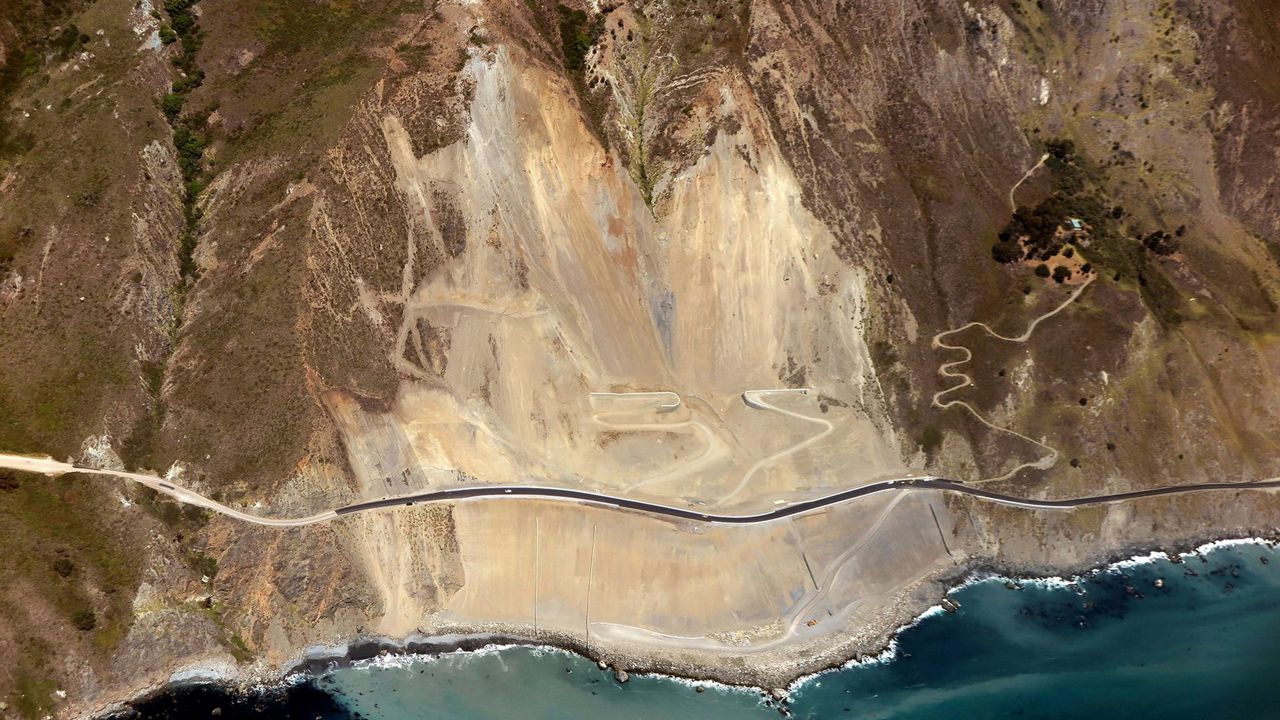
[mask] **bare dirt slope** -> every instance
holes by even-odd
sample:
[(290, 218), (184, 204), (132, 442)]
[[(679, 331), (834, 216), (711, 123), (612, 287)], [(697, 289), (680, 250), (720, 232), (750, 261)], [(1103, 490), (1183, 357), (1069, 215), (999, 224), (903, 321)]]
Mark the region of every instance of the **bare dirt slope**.
[[(302, 515), (356, 500), (460, 484), (542, 482), (745, 513), (873, 480), (931, 473), (1049, 498), (1211, 479), (1280, 475), (1280, 198), (1275, 73), (1278, 26), (1264, 2), (91, 2), (43, 13), (0, 4), (0, 449), (175, 474), (187, 485), (233, 507)], [(874, 644), (966, 563), (1001, 562), (1027, 568), (1083, 564), (1125, 547), (1276, 526), (1269, 495), (1148, 502), (1052, 515), (939, 497), (882, 497), (765, 529), (715, 529), (534, 502), (414, 509), (301, 530), (248, 528), (183, 509), (139, 489), (74, 478), (0, 477), (0, 536), (23, 548), (0, 562), (0, 699), (31, 717), (115, 698), (197, 660), (270, 670), (312, 642), (498, 624), (510, 632), (590, 640), (595, 651), (652, 662), (666, 657), (690, 672), (771, 682)], [(937, 372), (963, 355), (930, 339), (960, 325), (987, 325), (944, 336), (973, 356), (958, 368), (973, 383), (946, 395), (948, 408), (930, 404), (959, 378)], [(1018, 344), (1013, 338), (1081, 286), (1080, 296)]]

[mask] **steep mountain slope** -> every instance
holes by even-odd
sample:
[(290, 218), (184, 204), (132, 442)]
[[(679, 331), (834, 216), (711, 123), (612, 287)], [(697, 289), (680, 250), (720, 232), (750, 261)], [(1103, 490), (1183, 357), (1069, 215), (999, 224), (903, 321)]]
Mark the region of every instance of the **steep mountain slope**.
[[(0, 40), (41, 48), (14, 79), (0, 157), (0, 449), (171, 473), (177, 481), (225, 502), (277, 515), (452, 485), (509, 481), (593, 489), (745, 513), (879, 479), (926, 473), (1051, 498), (1216, 479), (1280, 475), (1280, 196), (1276, 20), (1257, 2), (99, 2), (76, 8), (73, 48), (61, 29), (0, 21)], [(740, 680), (774, 680), (873, 646), (956, 571), (954, 562), (1065, 568), (1113, 551), (1219, 533), (1261, 531), (1276, 525), (1269, 494), (1189, 497), (1059, 514), (994, 507), (951, 497), (885, 497), (773, 528), (699, 528), (547, 503), (415, 508), (310, 529), (254, 529), (184, 509), (140, 489), (75, 478), (0, 480), (0, 534), (33, 540), (0, 567), (0, 655), (48, 658), (29, 670), (0, 670), (0, 695), (30, 715), (115, 699), (179, 666), (209, 657), (271, 669), (314, 642), (482, 625), (525, 636), (591, 643), (593, 651)], [(937, 372), (964, 354), (970, 387)]]

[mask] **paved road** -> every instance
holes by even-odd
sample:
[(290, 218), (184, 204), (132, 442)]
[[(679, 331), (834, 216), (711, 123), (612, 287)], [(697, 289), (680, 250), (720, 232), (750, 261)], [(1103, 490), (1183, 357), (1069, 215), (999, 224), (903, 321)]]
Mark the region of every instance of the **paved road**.
[(379, 509), (411, 505), (488, 498), (523, 498), (567, 500), (600, 506), (633, 510), (661, 516), (720, 524), (742, 525), (761, 523), (808, 513), (876, 493), (897, 490), (939, 490), (964, 494), (1000, 504), (1032, 509), (1067, 509), (1154, 497), (1217, 490), (1264, 490), (1280, 488), (1280, 478), (1241, 483), (1222, 482), (1176, 486), (1059, 500), (1038, 500), (1007, 495), (941, 478), (927, 477), (879, 482), (751, 515), (725, 515), (572, 489), (531, 486), (494, 486), (459, 488), (358, 503), (334, 510), (338, 517)]
[(941, 478), (929, 477), (883, 481), (750, 515), (726, 515), (572, 489), (534, 486), (487, 486), (456, 488), (362, 502), (308, 516), (293, 518), (265, 517), (232, 508), (156, 476), (75, 466), (45, 457), (0, 454), (0, 467), (55, 476), (73, 472), (108, 475), (128, 479), (150, 487), (183, 503), (200, 506), (249, 523), (281, 527), (302, 526), (326, 522), (345, 516), (383, 509), (426, 504), (483, 499), (524, 498), (569, 501), (604, 507), (626, 509), (661, 516), (716, 524), (737, 525), (757, 524), (808, 513), (876, 493), (899, 490), (938, 490), (964, 494), (1000, 504), (1024, 508), (1058, 510), (1162, 496), (1210, 491), (1268, 490), (1280, 488), (1280, 477), (1241, 483), (1222, 482), (1185, 485), (1060, 500), (1038, 500), (1007, 495)]

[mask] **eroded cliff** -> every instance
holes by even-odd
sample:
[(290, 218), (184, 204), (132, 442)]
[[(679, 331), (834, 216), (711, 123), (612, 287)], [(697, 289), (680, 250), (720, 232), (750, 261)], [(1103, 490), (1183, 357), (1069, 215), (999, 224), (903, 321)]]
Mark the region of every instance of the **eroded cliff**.
[[(221, 501), (265, 514), (300, 515), (366, 499), (463, 485), (517, 483), (581, 488), (724, 512), (752, 512), (877, 480), (932, 473), (1023, 496), (1066, 497), (1182, 483), (1275, 476), (1280, 462), (1276, 152), (1275, 20), (1256, 2), (662, 2), (553, 5), (536, 2), (304, 4), (98, 2), (76, 11), (73, 43), (61, 27), (28, 33), (23, 56), (6, 56), (6, 142), (0, 162), (0, 451), (74, 456), (83, 464), (155, 470)], [(271, 670), (312, 644), (469, 627), (590, 643), (595, 652), (741, 680), (772, 681), (873, 646), (962, 566), (989, 562), (1036, 568), (1076, 566), (1129, 546), (1272, 529), (1277, 511), (1270, 494), (1242, 492), (1048, 513), (929, 493), (887, 493), (781, 524), (715, 528), (563, 503), (509, 501), (389, 510), (304, 529), (253, 528), (102, 479), (5, 477), (0, 487), (3, 538), (32, 538), (3, 562), (0, 655), (44, 658), (0, 671), (0, 691), (23, 713), (84, 710), (197, 661)]]

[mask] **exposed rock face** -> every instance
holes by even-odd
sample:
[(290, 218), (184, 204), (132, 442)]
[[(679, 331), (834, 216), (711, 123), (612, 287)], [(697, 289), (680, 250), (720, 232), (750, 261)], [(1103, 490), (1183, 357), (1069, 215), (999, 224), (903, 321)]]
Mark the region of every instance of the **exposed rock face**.
[[(173, 69), (185, 41), (165, 45), (160, 20), (122, 0), (102, 0), (73, 15), (79, 34), (0, 19), (0, 43), (34, 42), (30, 76), (6, 79), (0, 160), (0, 449), (170, 470), (201, 492), (263, 511), (297, 515), (368, 498), (481, 482), (565, 485), (744, 513), (874, 480), (932, 472), (1024, 495), (1063, 497), (1202, 480), (1248, 480), (1280, 474), (1280, 269), (1275, 22), (1262, 2), (779, 2), (738, 0), (591, 4), (581, 15), (525, 1), (439, 2), (423, 12), (375, 1), (361, 8), (294, 6), (272, 16), (222, 0), (200, 2), (199, 81)], [(971, 560), (1038, 568), (1080, 566), (1122, 547), (1273, 528), (1278, 513), (1270, 494), (1186, 497), (1051, 515), (929, 495), (883, 496), (776, 527), (714, 530), (606, 511), (536, 503), (465, 504), (367, 515), (305, 530), (274, 531), (196, 515), (130, 488), (24, 478), (0, 485), (1, 537), (19, 536), (52, 505), (99, 518), (100, 526), (58, 524), (2, 571), (0, 653), (65, 653), (31, 677), (0, 670), (0, 697), (45, 696), (75, 675), (74, 701), (91, 705), (199, 658), (277, 667), (308, 644), (478, 625), (586, 641), (599, 651), (768, 682), (871, 645), (937, 590), (930, 581)], [(1072, 270), (1063, 283), (1035, 275), (1036, 257), (1000, 264), (991, 255), (1016, 206), (1027, 215), (1055, 198), (1092, 221), (1046, 261)], [(973, 320), (988, 324), (949, 337), (973, 353), (949, 410), (930, 402), (954, 382), (936, 371), (962, 354), (932, 346), (931, 337)], [(1021, 342), (1006, 342), (1063, 301), (1089, 277), (1085, 291)], [(60, 588), (47, 608), (20, 599), (33, 584)], [(88, 606), (101, 618), (93, 631), (75, 631), (71, 618)], [(53, 562), (64, 555), (87, 570), (54, 580)], [(35, 647), (2, 627), (31, 627)]]

